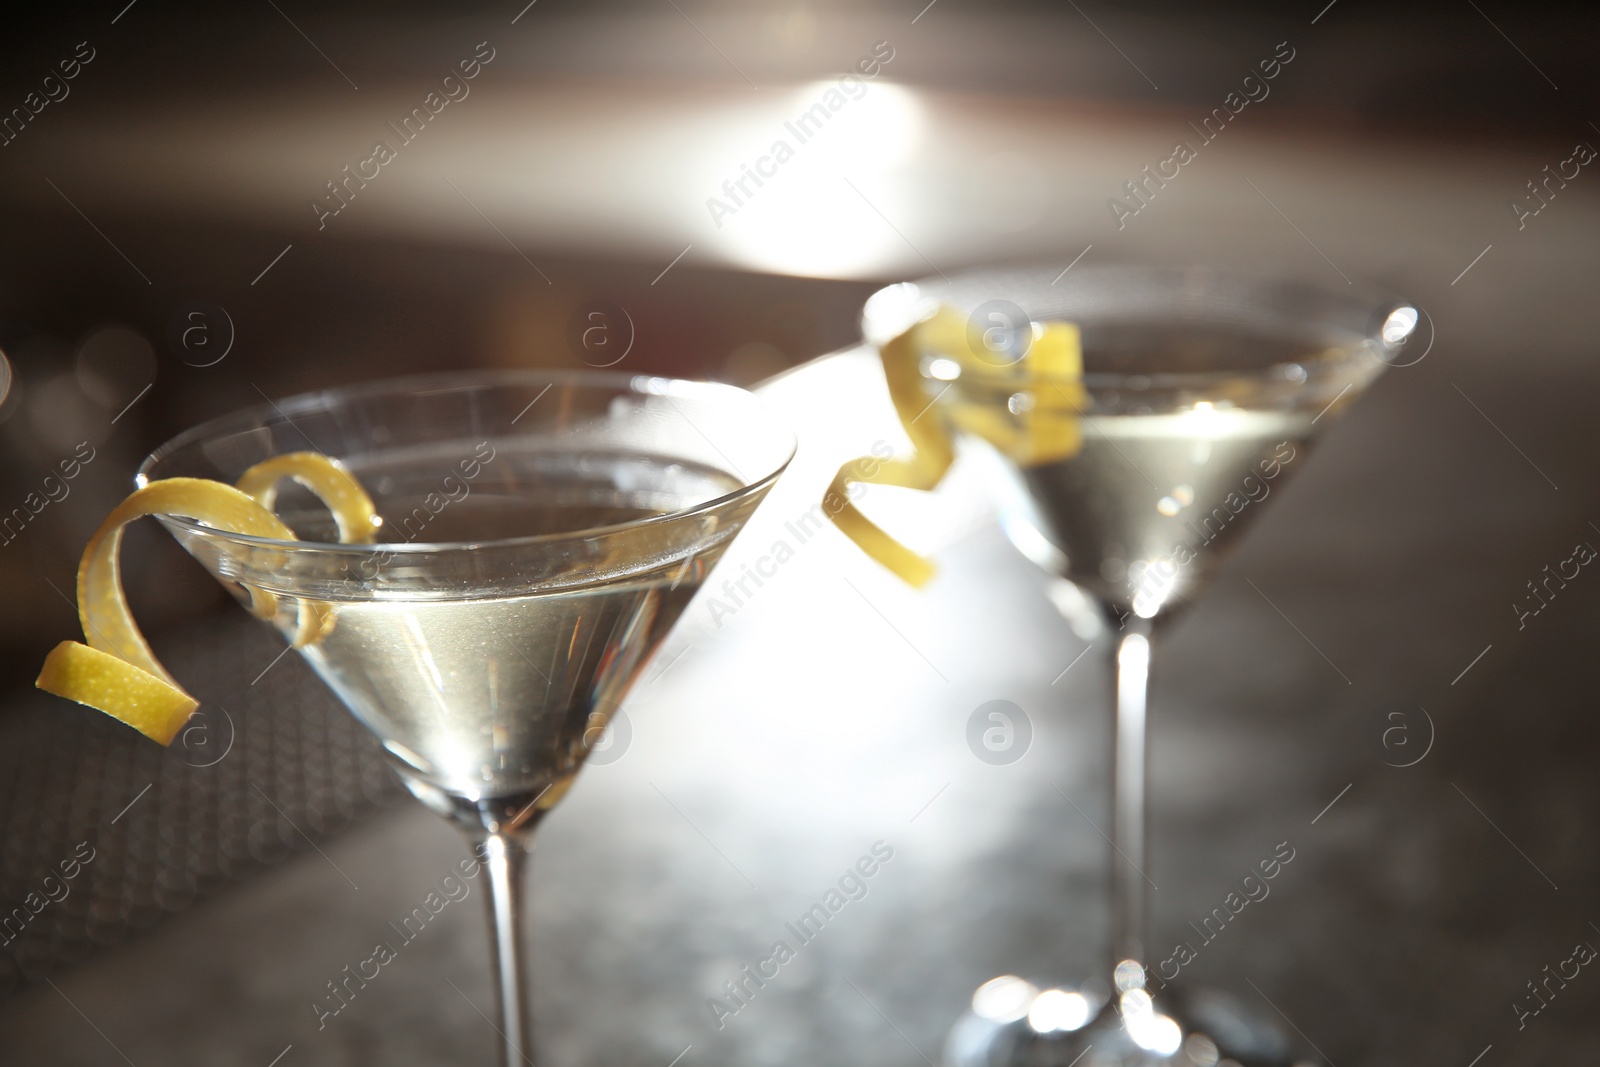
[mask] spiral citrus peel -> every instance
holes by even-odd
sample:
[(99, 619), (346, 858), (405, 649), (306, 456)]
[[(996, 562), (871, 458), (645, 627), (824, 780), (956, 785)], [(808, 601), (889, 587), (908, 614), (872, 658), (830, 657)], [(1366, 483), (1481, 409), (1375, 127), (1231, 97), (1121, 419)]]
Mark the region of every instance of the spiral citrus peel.
[[(313, 492), (331, 511), (344, 543), (371, 541), (379, 525), (373, 504), (357, 480), (337, 462), (312, 451), (276, 456), (244, 472), (237, 488), (213, 480), (177, 477), (155, 481), (135, 491), (111, 512), (87, 544), (78, 572), (78, 606), (87, 644), (65, 640), (48, 655), (36, 683), (41, 689), (103, 711), (167, 746), (198, 704), (157, 661), (130, 613), (121, 579), (120, 551), (125, 524), (151, 514), (182, 516), (223, 531), (292, 542), (296, 535), (272, 512), (280, 480), (290, 478)], [(297, 648), (320, 639), (332, 625), (332, 606), (301, 600), (293, 643)], [(252, 613), (267, 619), (277, 614), (276, 595), (249, 587)]]
[[(847, 493), (852, 484), (866, 483), (930, 491), (938, 485), (954, 461), (954, 450), (946, 424), (931, 409), (958, 380), (963, 386), (956, 399), (940, 405), (954, 426), (982, 438), (1021, 466), (1072, 457), (1081, 449), (1081, 414), (1088, 397), (1083, 387), (1080, 329), (1074, 324), (1060, 321), (1031, 324), (1032, 338), (1018, 358), (1003, 357), (974, 343), (964, 319), (950, 307), (940, 307), (935, 313), (881, 346), (880, 356), (891, 400), (913, 450), (908, 458), (880, 462), (872, 457), (861, 457), (842, 466), (827, 490), (836, 506), (824, 508), (838, 528), (870, 556), (912, 586), (924, 586), (937, 571), (933, 562), (911, 550), (862, 513)], [(955, 373), (938, 375), (952, 382), (930, 399), (924, 384), (923, 357), (953, 361)], [(1009, 392), (1005, 406), (972, 398), (972, 394)]]

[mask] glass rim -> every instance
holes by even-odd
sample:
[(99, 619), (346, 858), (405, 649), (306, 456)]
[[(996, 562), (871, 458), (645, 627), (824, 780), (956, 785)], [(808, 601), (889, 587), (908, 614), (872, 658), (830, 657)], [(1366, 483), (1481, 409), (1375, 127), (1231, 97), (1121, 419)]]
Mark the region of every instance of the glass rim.
[[(1349, 292), (1299, 278), (1204, 266), (1175, 267), (1124, 262), (1083, 267), (1066, 280), (1054, 265), (1035, 261), (996, 264), (890, 284), (874, 291), (862, 309), (862, 329), (867, 343), (877, 347), (927, 318), (941, 304), (969, 316), (990, 300), (1007, 301), (1006, 291), (1028, 286), (1068, 301), (1074, 291), (1121, 282), (1168, 294), (1204, 289), (1255, 298), (1209, 309), (1175, 300), (1168, 305), (1173, 320), (1266, 325), (1276, 317), (1306, 325), (1319, 324), (1342, 331), (1360, 344), (1329, 350), (1339, 352), (1339, 358), (1302, 361), (1287, 359), (1256, 368), (1166, 372), (1090, 371), (1079, 376), (1029, 375), (1030, 383), (1078, 384), (1092, 389), (1175, 390), (1213, 386), (1219, 382), (1269, 378), (1293, 362), (1313, 376), (1319, 367), (1345, 366), (1363, 350), (1385, 366), (1406, 365), (1390, 359), (1420, 332), (1418, 317), (1427, 315), (1415, 302), (1383, 293), (1369, 283), (1352, 283)], [(1386, 339), (1383, 326), (1402, 309), (1412, 311), (1412, 325), (1397, 342)], [(1323, 314), (1270, 314), (1273, 308), (1297, 299), (1321, 306)], [(1013, 391), (1016, 385), (965, 376), (949, 381), (966, 389), (990, 388)], [(1155, 301), (1130, 299), (1122, 316), (1139, 317), (1141, 306)], [(992, 295), (974, 304), (973, 294), (986, 286)], [(1120, 317), (1110, 309), (1086, 318), (1101, 319)], [(1361, 325), (1337, 322), (1338, 311)], [(1012, 364), (993, 362), (995, 371), (1002, 371)], [(875, 318), (872, 307), (876, 301), (884, 311)], [(949, 299), (947, 295), (964, 290), (963, 298)], [(926, 380), (942, 380), (923, 371)], [(1022, 309), (1032, 319), (1033, 309)]]
[[(689, 397), (736, 396), (765, 409), (763, 400), (750, 390), (729, 384), (605, 370), (506, 368), (439, 372), (376, 379), (296, 394), (281, 400), (266, 400), (213, 417), (174, 436), (144, 457), (133, 477), (138, 488), (163, 479), (149, 477), (150, 471), (177, 450), (204, 440), (232, 423), (271, 419), (292, 425), (294, 412), (307, 413), (343, 400), (422, 391), (431, 386), (436, 391), (454, 391), (497, 386), (569, 384), (649, 395)], [(189, 533), (251, 547), (292, 552), (321, 552), (335, 555), (366, 556), (375, 553), (427, 555), (476, 549), (561, 544), (692, 518), (766, 489), (784, 472), (798, 450), (798, 440), (789, 425), (777, 419), (767, 424), (784, 437), (782, 461), (759, 477), (743, 480), (738, 488), (692, 506), (644, 518), (554, 533), (468, 541), (426, 542), (338, 542), (276, 539), (224, 530), (179, 515), (157, 513), (159, 520)]]

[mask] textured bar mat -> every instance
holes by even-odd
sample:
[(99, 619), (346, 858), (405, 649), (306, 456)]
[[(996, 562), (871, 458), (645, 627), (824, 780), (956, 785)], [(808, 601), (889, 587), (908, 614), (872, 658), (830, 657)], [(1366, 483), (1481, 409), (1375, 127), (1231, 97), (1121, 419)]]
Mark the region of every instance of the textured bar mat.
[(343, 709), (295, 654), (284, 655), (281, 639), (242, 614), (231, 612), (165, 633), (154, 642), (159, 656), (201, 702), (201, 709), (167, 750), (99, 713), (24, 687), (7, 695), (0, 709), (0, 999), (160, 922), (230, 884), (345, 830), (405, 794), (374, 739)]

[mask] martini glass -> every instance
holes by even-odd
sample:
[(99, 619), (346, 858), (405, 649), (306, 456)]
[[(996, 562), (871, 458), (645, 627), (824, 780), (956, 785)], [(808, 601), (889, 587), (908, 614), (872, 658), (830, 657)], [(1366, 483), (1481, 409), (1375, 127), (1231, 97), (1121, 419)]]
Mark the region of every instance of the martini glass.
[(276, 594), (275, 628), (292, 638), (306, 608), (324, 619), (319, 636), (300, 650), (312, 667), (380, 742), (410, 792), (468, 832), (488, 877), (504, 1066), (533, 1061), (519, 923), (523, 874), (534, 828), (570, 783), (643, 667), (793, 455), (795, 441), (750, 393), (731, 387), (611, 373), (482, 372), (382, 381), (265, 404), (207, 423), (160, 448), (141, 465), (138, 482), (183, 475), (231, 482), (252, 465), (275, 455), (311, 449), (341, 460), (371, 494), (382, 522), (376, 544), (340, 544), (330, 514), (305, 489), (285, 483), (276, 510), (302, 541), (280, 541), (233, 534), (170, 515), (160, 519), (181, 545), (248, 606), (251, 588)]
[[(1008, 539), (1050, 576), (1052, 598), (1080, 631), (1104, 634), (1112, 686), (1110, 952), (1103, 975), (1074, 988), (1040, 990), (1012, 975), (986, 983), (950, 1036), (946, 1058), (956, 1067), (1078, 1063), (1080, 1067), (1165, 1063), (1209, 1067), (1231, 1059), (1248, 1065), (1290, 1063), (1289, 1045), (1275, 1030), (1225, 994), (1168, 989), (1181, 967), (1148, 940), (1148, 798), (1147, 689), (1153, 644), (1176, 614), (1196, 597), (1276, 491), (1303, 466), (1310, 442), (1404, 349), (1419, 317), (1409, 306), (1208, 272), (1110, 268), (1078, 271), (1063, 280), (1053, 269), (989, 271), (890, 287), (868, 301), (864, 324), (868, 339), (881, 345), (943, 306), (967, 321), (966, 352), (919, 351), (926, 392), (956, 427), (1009, 425), (1011, 440), (1027, 439), (1029, 412), (1043, 404), (1076, 416), (1082, 444), (1069, 455), (1022, 461), (995, 448), (983, 436), (958, 434), (964, 453), (989, 467)], [(1081, 382), (967, 373), (975, 358), (995, 369), (1022, 366), (1043, 322), (1073, 322), (1081, 328), (1085, 372)]]

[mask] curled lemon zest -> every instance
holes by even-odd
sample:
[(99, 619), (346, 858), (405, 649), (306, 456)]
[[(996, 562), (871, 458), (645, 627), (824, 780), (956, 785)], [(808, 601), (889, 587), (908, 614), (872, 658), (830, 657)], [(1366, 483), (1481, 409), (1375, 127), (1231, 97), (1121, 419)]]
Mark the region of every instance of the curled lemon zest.
[[(1034, 325), (1031, 342), (1016, 360), (1003, 364), (989, 351), (979, 353), (960, 314), (944, 306), (880, 347), (880, 357), (893, 406), (913, 449), (909, 457), (884, 461), (871, 456), (854, 459), (840, 468), (824, 496), (824, 513), (868, 555), (915, 588), (925, 585), (936, 574), (936, 564), (900, 542), (867, 516), (852, 501), (848, 491), (853, 484), (880, 484), (926, 491), (934, 489), (952, 466), (955, 452), (943, 417), (960, 429), (983, 439), (1020, 465), (1036, 464), (1074, 456), (1082, 446), (1081, 416), (1088, 399), (1082, 383), (1081, 333), (1074, 323), (1055, 321)], [(963, 397), (940, 404), (951, 383), (930, 397), (924, 382), (920, 360), (927, 353), (954, 359), (959, 375), (984, 388), (1008, 388), (1015, 403), (1005, 409)]]
[(936, 413), (930, 417), (924, 409), (930, 405), (922, 389), (916, 328), (885, 343), (880, 354), (891, 399), (913, 449), (909, 458), (880, 461), (873, 457), (861, 457), (841, 467), (829, 487), (823, 508), (838, 528), (868, 554), (910, 584), (919, 588), (934, 577), (934, 564), (902, 544), (865, 515), (851, 499), (848, 491), (851, 484), (864, 483), (931, 491), (950, 468), (954, 457), (952, 443)]
[(129, 725), (164, 746), (169, 745), (199, 703), (179, 687), (115, 655), (103, 652), (77, 641), (61, 641), (47, 657), (35, 685), (48, 692), (96, 708)]
[(380, 525), (372, 501), (357, 479), (337, 460), (319, 453), (302, 451), (275, 456), (252, 466), (236, 481), (237, 488), (252, 497), (268, 511), (274, 511), (279, 486), (283, 479), (292, 479), (316, 495), (332, 514), (342, 543), (371, 543)]
[[(381, 524), (372, 501), (358, 480), (338, 460), (314, 452), (302, 451), (275, 456), (251, 466), (239, 479), (236, 486), (270, 512), (275, 510), (279, 487), (284, 479), (293, 480), (313, 493), (331, 513), (337, 527), (341, 543), (371, 543)], [(331, 633), (337, 617), (333, 605), (325, 602), (303, 599), (298, 603), (296, 628), (291, 638), (291, 647), (298, 649), (317, 643)], [(269, 619), (275, 612), (275, 597), (262, 590), (247, 587), (252, 599), (252, 612)]]
[[(374, 506), (358, 481), (336, 462), (315, 453), (305, 452), (276, 457), (249, 469), (240, 480), (249, 492), (213, 480), (177, 477), (156, 481), (133, 492), (109, 514), (87, 544), (78, 571), (78, 607), (86, 643), (63, 641), (47, 657), (36, 683), (41, 689), (100, 710), (167, 746), (199, 705), (157, 660), (131, 614), (121, 578), (120, 552), (124, 527), (131, 521), (147, 515), (178, 515), (227, 532), (285, 541), (297, 540), (293, 532), (270, 510), (279, 482), (287, 476), (305, 485), (329, 506), (344, 540), (370, 540), (376, 526)], [(332, 628), (332, 605), (301, 600), (294, 640), (295, 647), (320, 639)], [(269, 618), (276, 613), (276, 596), (248, 585), (253, 613)]]

